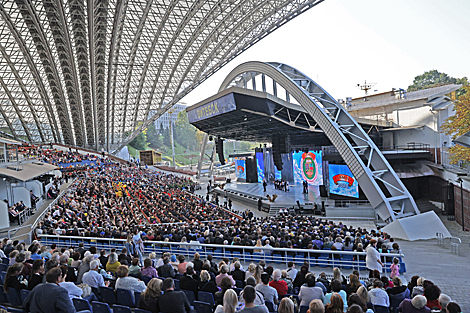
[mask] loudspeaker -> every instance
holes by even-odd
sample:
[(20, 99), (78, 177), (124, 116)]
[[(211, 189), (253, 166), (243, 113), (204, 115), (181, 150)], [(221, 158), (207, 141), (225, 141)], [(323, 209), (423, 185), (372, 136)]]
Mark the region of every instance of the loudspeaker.
[(283, 164), (281, 155), (283, 148), (285, 151), (285, 142), (284, 144), (284, 148), (282, 147), (281, 142), (281, 135), (279, 134), (273, 134), (272, 137), (272, 145), (273, 161), (276, 167), (281, 172), (283, 168)]
[(320, 196), (323, 197), (328, 197), (328, 195), (325, 185), (319, 185)]
[(221, 165), (225, 165), (224, 153), (223, 148), (223, 139), (219, 138), (218, 137), (216, 144), (216, 153), (218, 154), (219, 160), (221, 164)]
[(226, 178), (226, 183), (231, 183), (231, 179), (230, 178)]

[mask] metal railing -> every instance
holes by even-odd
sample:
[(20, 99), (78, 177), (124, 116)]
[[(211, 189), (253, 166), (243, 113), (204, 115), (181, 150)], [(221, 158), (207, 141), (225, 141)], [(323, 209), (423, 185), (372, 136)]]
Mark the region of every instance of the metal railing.
[[(191, 241), (190, 243), (155, 241), (144, 241), (144, 254), (156, 253), (157, 255), (161, 255), (166, 252), (174, 254), (181, 254), (188, 258), (192, 258), (197, 251), (203, 259), (210, 254), (216, 259), (230, 258), (237, 257), (242, 261), (247, 262), (259, 262), (262, 260), (268, 263), (273, 263), (284, 264), (287, 268), (288, 262), (292, 261), (296, 264), (301, 265), (305, 261), (309, 262), (310, 266), (331, 267), (341, 267), (347, 269), (351, 269), (366, 270), (365, 262), (359, 259), (365, 259), (366, 252), (341, 251), (329, 250), (271, 248), (229, 245), (202, 244), (197, 241)], [(109, 251), (113, 248), (119, 250), (125, 247), (126, 239), (103, 238), (91, 237), (80, 237), (49, 235), (39, 235), (42, 244), (46, 245), (50, 245), (54, 243), (59, 246), (77, 246), (79, 242), (84, 242), (84, 247), (87, 248), (94, 246), (99, 250), (105, 250)], [(401, 270), (405, 271), (405, 264), (403, 261), (404, 254), (384, 253), (380, 253), (385, 272), (389, 272), (391, 263), (394, 257), (399, 258)]]
[[(460, 251), (461, 239), (457, 237), (449, 237), (450, 241), (450, 245), (451, 251), (452, 253), (460, 256)], [(439, 245), (443, 247), (445, 246), (445, 238), (443, 233), (436, 233), (436, 238), (438, 242), (438, 246)]]

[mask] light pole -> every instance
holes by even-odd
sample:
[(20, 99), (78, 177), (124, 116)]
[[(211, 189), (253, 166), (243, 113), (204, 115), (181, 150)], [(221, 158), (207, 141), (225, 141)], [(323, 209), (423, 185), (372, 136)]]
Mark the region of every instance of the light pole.
[(172, 110), (174, 109), (170, 109), (169, 111), (168, 109), (168, 113), (170, 117), (170, 125), (171, 141), (172, 151), (173, 167), (175, 167), (176, 169), (175, 160), (175, 154), (174, 145), (173, 128), (172, 115), (174, 111)]
[(463, 194), (463, 182), (462, 178), (459, 177), (456, 181), (456, 182), (460, 183), (461, 199), (461, 210), (462, 226), (462, 230), (465, 231), (464, 213), (464, 206), (463, 201), (464, 203)]

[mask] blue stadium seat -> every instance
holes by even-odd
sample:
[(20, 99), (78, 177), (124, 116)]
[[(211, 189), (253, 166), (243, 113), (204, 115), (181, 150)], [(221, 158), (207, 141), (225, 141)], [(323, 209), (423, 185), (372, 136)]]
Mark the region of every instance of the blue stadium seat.
[(212, 293), (201, 291), (199, 291), (198, 294), (198, 299), (199, 301), (207, 303), (211, 305), (211, 309), (215, 304), (215, 301)]
[(25, 311), (21, 309), (13, 308), (8, 307), (7, 310), (8, 312), (15, 313), (25, 313)]
[(241, 290), (242, 292), (243, 288), (234, 288), (232, 289), (236, 292), (237, 296), (240, 296)]
[(268, 310), (270, 313), (274, 313), (277, 311), (274, 308), (274, 304), (270, 301), (265, 301), (265, 304), (268, 309)]
[(274, 263), (279, 264), (283, 263), (282, 260), (282, 255), (278, 253), (274, 254), (273, 253), (272, 258)]
[(328, 267), (329, 264), (328, 257), (326, 257), (320, 256), (317, 261), (318, 266), (323, 267)]
[(244, 283), (243, 281), (235, 280), (235, 283), (237, 284), (235, 284), (237, 288), (244, 288)]
[(113, 308), (113, 313), (132, 313), (131, 309), (129, 307), (120, 305), (114, 305)]
[(22, 304), (24, 301), (27, 297), (31, 291), (24, 289), (20, 291), (20, 297)]
[(389, 313), (389, 308), (384, 306), (374, 305), (373, 307), (373, 311), (376, 313)]
[(194, 292), (189, 290), (182, 290), (186, 295), (187, 299), (188, 297), (188, 301), (189, 301), (191, 306), (195, 305), (194, 304), (194, 301), (196, 301), (196, 298)]
[(347, 269), (351, 269), (353, 268), (352, 264), (353, 260), (353, 255), (347, 254), (342, 254), (341, 257), (343, 261), (342, 264), (342, 268)]
[(309, 306), (300, 306), (300, 308), (299, 313), (307, 313), (308, 309), (309, 311)]
[(301, 266), (304, 262), (304, 256), (296, 255), (295, 258), (295, 264), (299, 266)]
[(153, 277), (145, 276), (141, 276), (140, 279), (147, 285), (148, 283), (152, 278)]
[(174, 279), (175, 288), (173, 288), (177, 291), (181, 290), (180, 289), (179, 280), (178, 279)]
[(131, 291), (126, 289), (118, 289), (120, 288), (116, 289), (116, 294), (117, 304), (129, 307), (133, 307), (132, 308), (136, 306), (134, 300), (133, 296)]
[(141, 296), (141, 292), (134, 291), (134, 301), (136, 305), (137, 308), (139, 305), (140, 298)]
[(152, 312), (145, 310), (136, 308), (135, 311), (135, 313), (152, 313)]
[(104, 302), (111, 306), (117, 303), (116, 296), (116, 295), (113, 288), (108, 287), (101, 287), (99, 288), (102, 301)]
[(73, 300), (73, 304), (77, 312), (81, 311), (88, 310), (91, 312), (93, 312), (92, 308), (90, 304), (87, 300), (78, 298), (75, 298), (71, 300)]
[(17, 307), (21, 307), (22, 305), (22, 303), (19, 292), (16, 289), (10, 288), (9, 287), (8, 292), (5, 292), (6, 298), (11, 305)]
[(8, 267), (9, 266), (3, 263), (0, 263), (0, 272), (6, 272)]
[(5, 296), (3, 285), (0, 285), (0, 303), (6, 303), (8, 302), (6, 298), (6, 294)]
[(232, 255), (234, 258), (237, 257), (240, 259), (243, 258), (241, 256), (241, 252), (235, 251), (231, 253), (233, 254)]
[(93, 313), (112, 313), (112, 311), (107, 303), (99, 302), (95, 301), (91, 303), (93, 304), (92, 305)]
[(1, 285), (3, 285), (5, 280), (6, 274), (6, 273), (7, 272), (3, 271), (1, 272), (0, 273), (0, 279)]
[(252, 260), (256, 262), (260, 262), (262, 259), (263, 254), (258, 252), (254, 252), (253, 255), (253, 256)]
[(8, 265), (9, 265), (9, 260), (10, 262), (9, 258), (5, 257), (2, 257), (2, 263)]
[(203, 302), (199, 301), (195, 301), (194, 303), (194, 307), (197, 313), (212, 313), (212, 307), (210, 304)]

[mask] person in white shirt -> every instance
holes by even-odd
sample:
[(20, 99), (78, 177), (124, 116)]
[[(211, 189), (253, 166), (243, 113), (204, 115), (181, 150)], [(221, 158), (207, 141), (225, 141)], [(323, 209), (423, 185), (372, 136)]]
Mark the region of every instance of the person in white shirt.
[(98, 273), (99, 269), (99, 265), (100, 261), (96, 259), (91, 262), (90, 263), (90, 271), (86, 272), (83, 276), (82, 282), (85, 284), (88, 284), (91, 288), (107, 287), (109, 286), (109, 281), (105, 282), (103, 277), (102, 275)]
[(381, 289), (383, 288), (383, 283), (378, 279), (377, 278), (374, 282), (373, 287), (374, 288), (369, 291), (370, 300), (373, 305), (388, 307), (390, 306), (390, 303), (388, 294), (385, 290)]
[(294, 262), (290, 261), (288, 264), (287, 275), (288, 273), (289, 278), (293, 281), (294, 281), (297, 275), (298, 271), (299, 270), (295, 269), (295, 265)]

